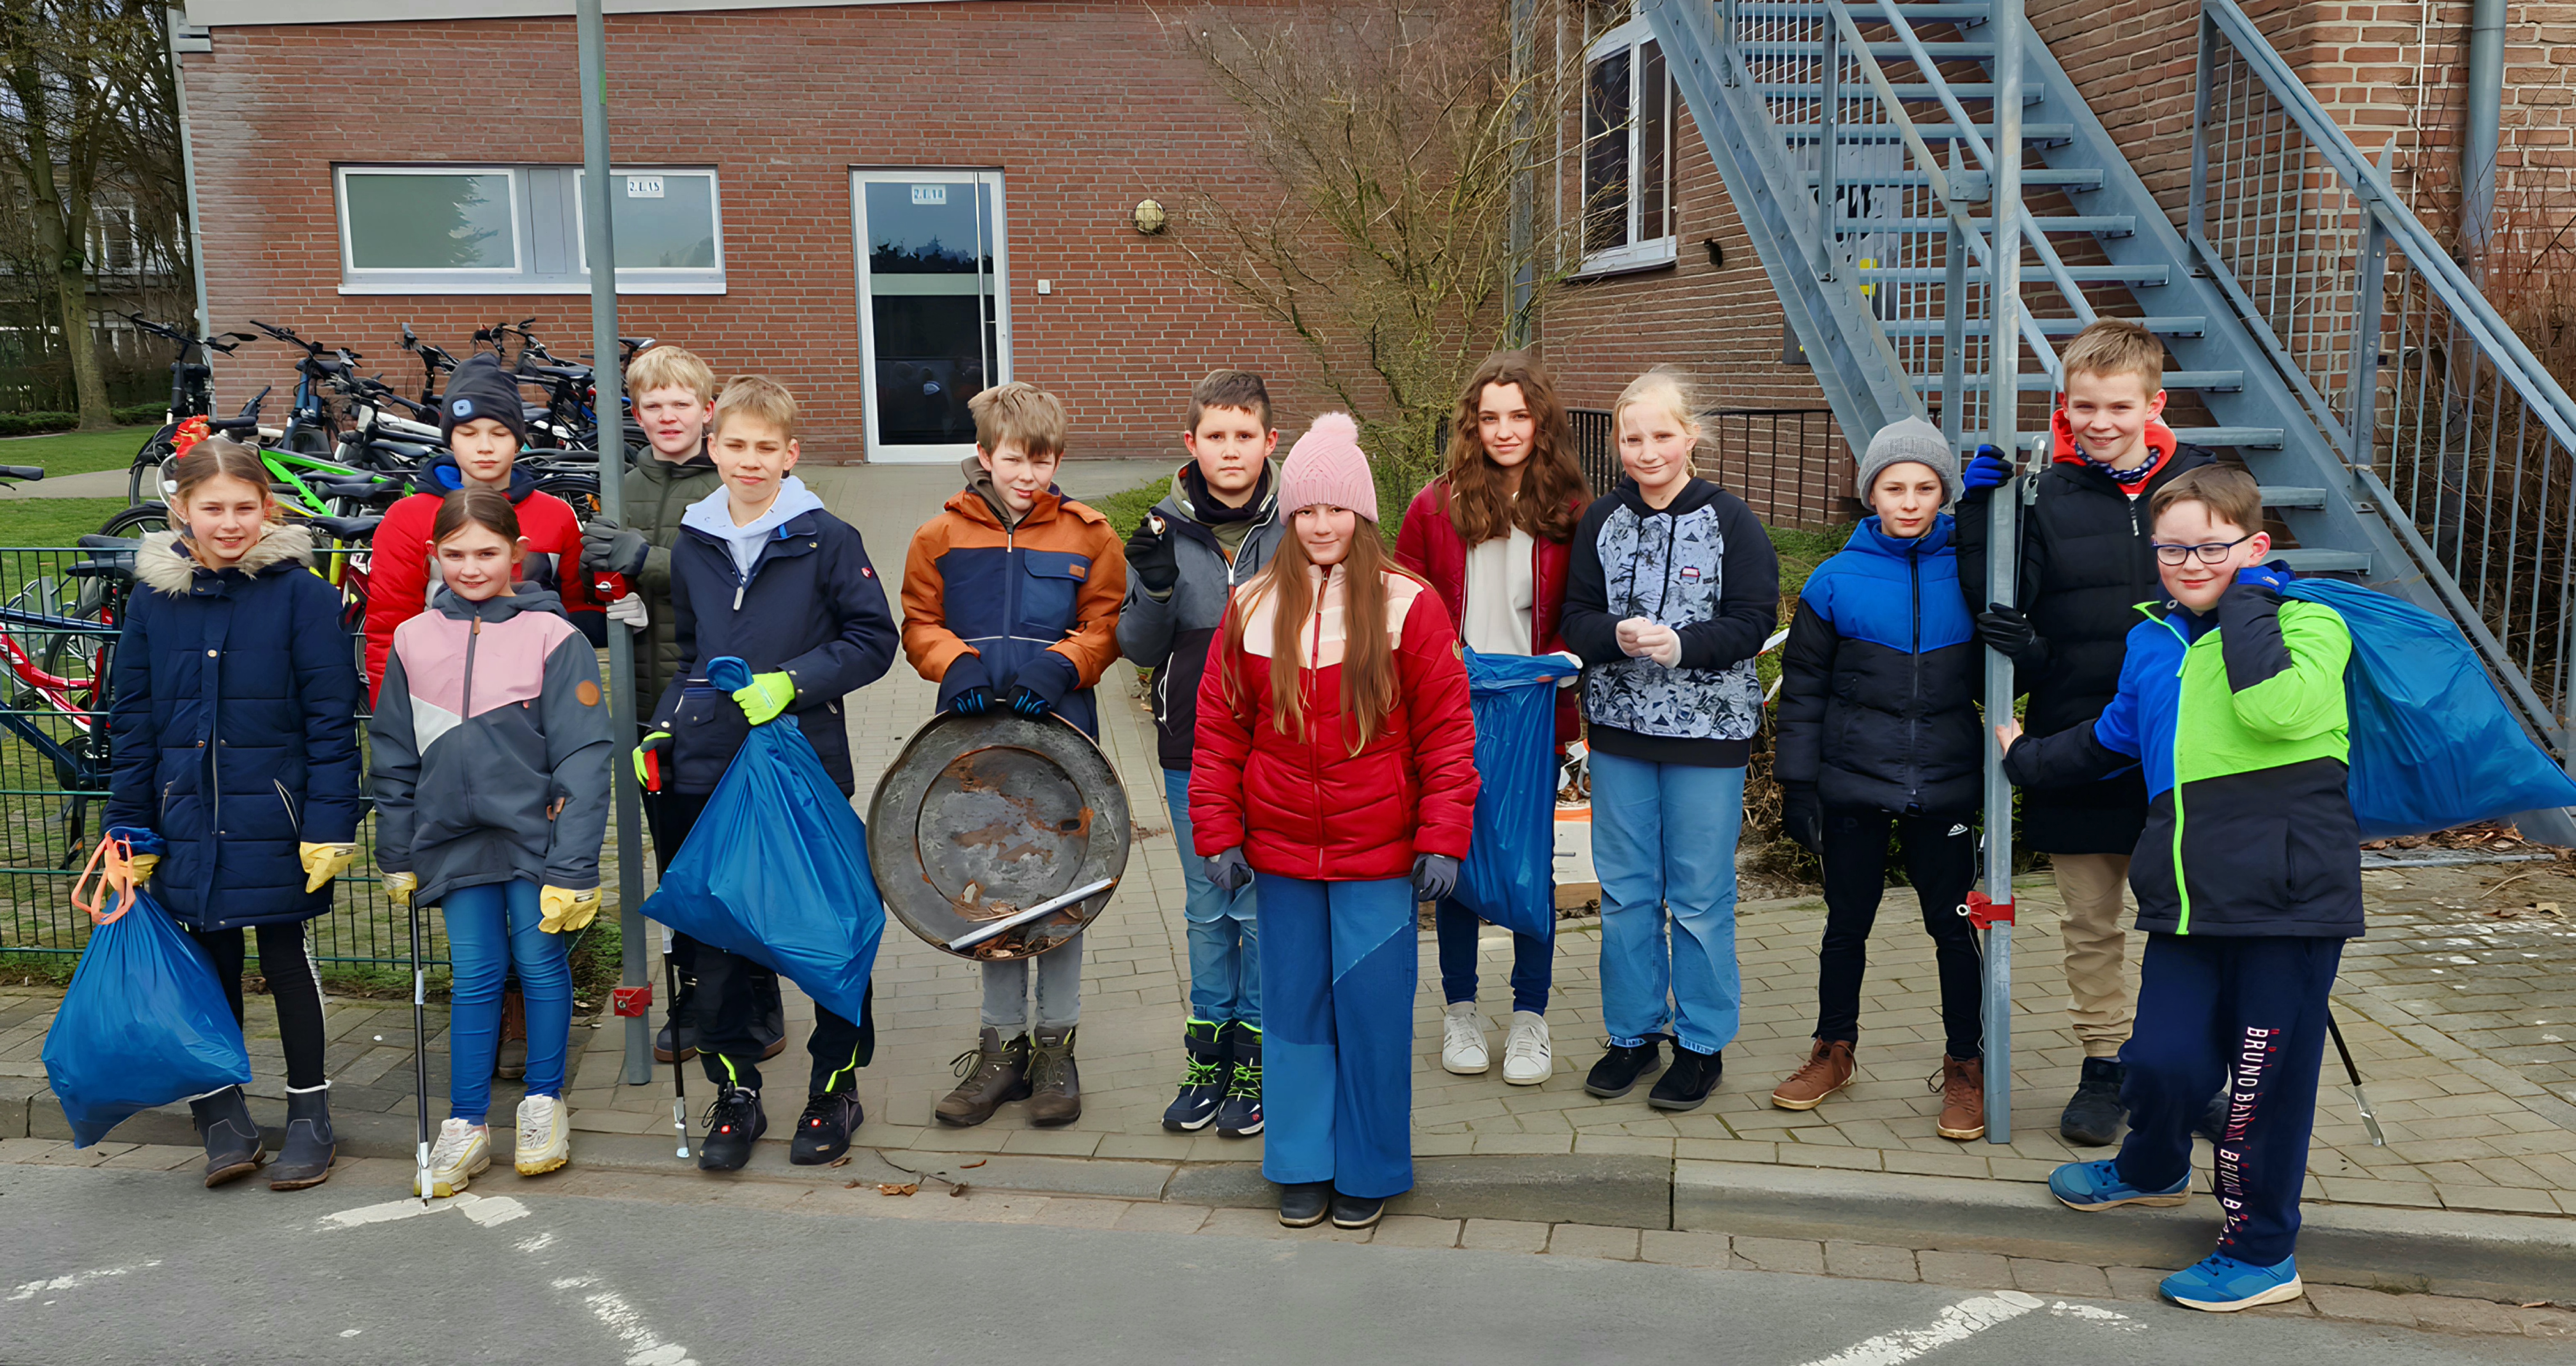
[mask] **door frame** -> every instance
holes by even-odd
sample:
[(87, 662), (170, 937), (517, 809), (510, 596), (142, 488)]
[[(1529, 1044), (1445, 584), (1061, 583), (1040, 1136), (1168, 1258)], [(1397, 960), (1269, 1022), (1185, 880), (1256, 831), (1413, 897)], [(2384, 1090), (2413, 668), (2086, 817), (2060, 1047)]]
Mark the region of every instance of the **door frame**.
[(992, 385), (1011, 381), (1012, 358), (1008, 228), (1003, 170), (996, 166), (850, 166), (854, 288), (856, 293), (861, 357), (859, 378), (867, 459), (872, 463), (953, 463), (973, 455), (973, 445), (887, 444), (879, 438), (879, 401), (874, 381), (877, 373), (865, 187), (870, 184), (944, 183), (974, 185), (988, 194), (991, 208), (995, 353), (990, 370)]

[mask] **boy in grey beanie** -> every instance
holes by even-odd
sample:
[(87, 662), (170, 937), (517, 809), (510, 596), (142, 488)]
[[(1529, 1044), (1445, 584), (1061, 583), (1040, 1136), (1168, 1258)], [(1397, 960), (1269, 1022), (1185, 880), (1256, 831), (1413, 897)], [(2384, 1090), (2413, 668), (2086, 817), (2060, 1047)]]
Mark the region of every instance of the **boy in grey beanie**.
[(1858, 457), (1858, 488), (1865, 503), (1880, 473), (1892, 465), (1909, 461), (1926, 465), (1941, 477), (1949, 502), (1956, 502), (1964, 493), (1958, 456), (1938, 427), (1923, 419), (1908, 417), (1886, 426), (1872, 437), (1865, 452)]

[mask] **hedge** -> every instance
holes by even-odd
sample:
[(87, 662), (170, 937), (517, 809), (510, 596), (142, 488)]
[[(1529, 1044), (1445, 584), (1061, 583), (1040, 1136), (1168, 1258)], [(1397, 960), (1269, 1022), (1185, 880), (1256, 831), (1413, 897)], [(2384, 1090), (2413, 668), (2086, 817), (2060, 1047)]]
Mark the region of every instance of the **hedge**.
[[(78, 413), (39, 411), (23, 413), (0, 413), (0, 437), (34, 435), (73, 430), (79, 423)], [(167, 418), (167, 403), (149, 403), (111, 409), (113, 420), (119, 425), (159, 425)]]

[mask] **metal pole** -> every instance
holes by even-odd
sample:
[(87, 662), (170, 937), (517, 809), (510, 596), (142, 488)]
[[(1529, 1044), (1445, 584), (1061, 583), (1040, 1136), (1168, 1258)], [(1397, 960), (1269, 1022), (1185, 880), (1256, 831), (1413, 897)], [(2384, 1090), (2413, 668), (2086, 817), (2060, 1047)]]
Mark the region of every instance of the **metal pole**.
[[(599, 482), (602, 514), (623, 524), (625, 457), (622, 374), (619, 353), (602, 0), (578, 0), (576, 24), (584, 142), (584, 250), (591, 269), (594, 406), (597, 414)], [(629, 755), (635, 739), (633, 644), (629, 630), (613, 624), (609, 631), (611, 723), (621, 751), (611, 765), (618, 853), (622, 983), (629, 988), (647, 985), (640, 804)], [(652, 1081), (651, 1014), (627, 1015), (622, 1072), (627, 1085), (646, 1085)]]
[(2500, 128), (2500, 106), (2504, 72), (2505, 0), (2473, 0), (2465, 96), (2462, 182), (2467, 191), (2462, 198), (2460, 236), (2462, 261), (2473, 281), (2483, 279), (2483, 257), (2492, 234)]
[[(172, 8), (164, 13), (175, 101), (174, 116), (178, 126), (192, 270), (197, 334), (202, 338), (213, 335), (205, 278), (204, 250), (192, 133), (187, 112), (183, 64), (179, 57), (183, 51), (212, 50), (201, 34), (193, 39), (188, 33), (183, 9)], [(209, 350), (202, 358), (211, 363), (215, 355)]]
[[(1994, 112), (1996, 136), (1992, 212), (1995, 236), (1991, 290), (1991, 442), (2019, 469), (2017, 427), (2021, 255), (2023, 42), (2025, 27), (2023, 0), (1994, 0), (1993, 21), (1996, 42)], [(1985, 929), (1983, 1035), (1987, 1141), (2001, 1145), (2011, 1138), (2012, 789), (2002, 773), (2001, 752), (1989, 730), (1986, 746), (1985, 883), (1996, 919)], [(1989, 501), (1989, 602), (2016, 602), (2018, 476), (1995, 490)], [(2000, 651), (1987, 650), (1985, 715), (1997, 722), (2013, 714), (2013, 665)]]

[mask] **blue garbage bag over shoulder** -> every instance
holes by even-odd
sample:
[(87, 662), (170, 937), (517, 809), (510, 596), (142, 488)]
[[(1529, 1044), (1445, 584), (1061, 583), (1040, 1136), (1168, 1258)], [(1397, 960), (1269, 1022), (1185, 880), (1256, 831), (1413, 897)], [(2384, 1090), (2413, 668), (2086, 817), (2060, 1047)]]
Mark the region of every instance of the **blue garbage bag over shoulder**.
[(1481, 781), (1469, 853), (1462, 866), (1456, 898), (1480, 918), (1518, 933), (1551, 937), (1554, 923), (1555, 683), (1577, 671), (1564, 657), (1487, 654), (1464, 649), (1476, 735), (1475, 763)]
[(2350, 733), (2348, 792), (2364, 840), (2425, 833), (2539, 809), (2576, 805), (2576, 784), (2524, 730), (2491, 679), (2475, 650), (2452, 622), (2385, 593), (2338, 580), (2300, 579), (2283, 587), (2283, 596), (2327, 606), (2345, 622), (2354, 644), (2345, 676)]
[[(865, 826), (791, 716), (751, 728), (643, 913), (680, 933), (770, 967), (844, 1020), (858, 1020), (885, 924), (885, 910), (867, 862)], [(709, 661), (709, 679), (728, 687), (719, 672), (728, 660)]]
[(78, 1148), (92, 1146), (132, 1114), (251, 1081), (251, 1073), (242, 1032), (207, 953), (147, 894), (139, 893), (128, 909), (94, 928), (41, 1050), (49, 1085), (61, 1104)]

